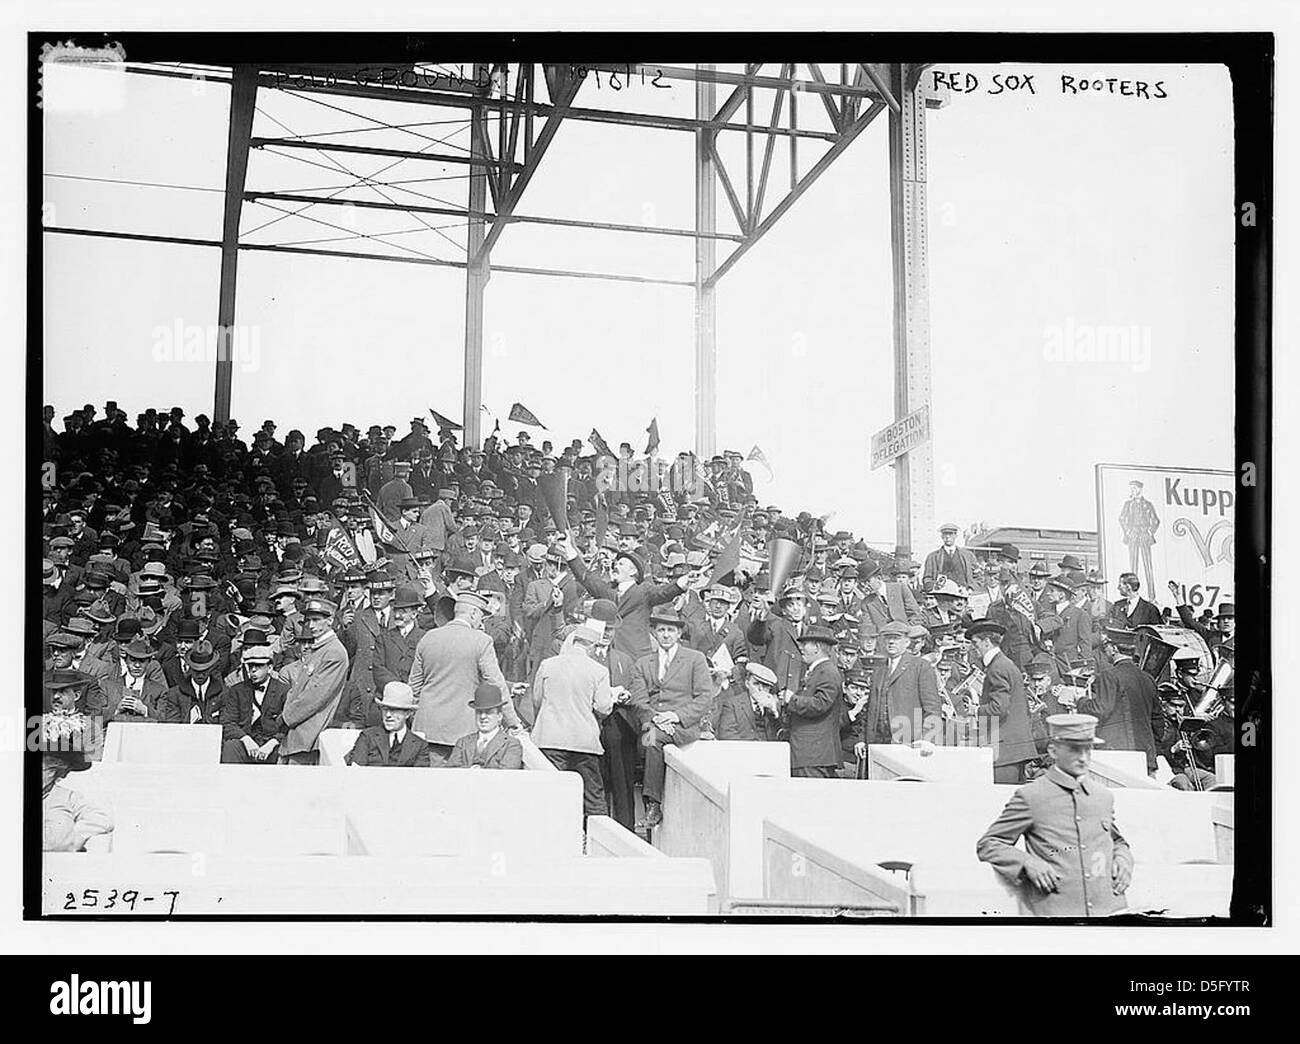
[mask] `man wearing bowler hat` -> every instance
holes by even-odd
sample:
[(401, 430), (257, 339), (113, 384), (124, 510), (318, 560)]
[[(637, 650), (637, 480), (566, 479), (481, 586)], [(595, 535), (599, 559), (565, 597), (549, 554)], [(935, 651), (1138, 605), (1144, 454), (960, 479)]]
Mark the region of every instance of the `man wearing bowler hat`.
[(469, 703), (475, 722), (475, 730), (457, 740), (446, 762), (446, 768), (469, 768), (514, 770), (523, 769), (522, 742), (503, 728), (503, 708), (509, 704), (500, 686), (484, 681), (475, 687), (473, 699)]
[(380, 710), (381, 724), (364, 728), (345, 759), (347, 765), (429, 768), (431, 763), (428, 743), (411, 729), (411, 722), (418, 705), (411, 687), (404, 682), (394, 681), (385, 685), (382, 694), (374, 700)]
[(782, 694), (782, 705), (787, 724), (787, 739), (790, 747), (791, 775), (795, 777), (834, 778), (841, 764), (840, 717), (843, 680), (831, 657), (835, 644), (835, 634), (823, 624), (810, 624), (798, 635), (798, 645), (803, 664), (801, 685), (796, 693), (786, 689)]
[(982, 728), (988, 728), (987, 738), (994, 751), (994, 769), (993, 778), (995, 783), (1020, 783), (1025, 765), (1039, 757), (1033, 738), (1022, 672), (1000, 648), (1006, 629), (994, 621), (983, 620), (972, 624), (966, 632), (979, 666), (984, 671), (984, 682), (976, 714)]
[[(1135, 862), (1128, 844), (1115, 826), (1113, 793), (1087, 775), (1094, 746), (1104, 742), (1095, 737), (1096, 718), (1085, 714), (1060, 714), (1048, 716), (1049, 750), (1054, 763), (1043, 775), (1017, 789), (998, 819), (988, 829), (976, 845), (976, 855), (1021, 888), (1022, 899), (1030, 914), (1046, 917), (1101, 917), (1124, 911)], [(1023, 835), (1024, 849), (1016, 846)]]
[(204, 639), (194, 643), (186, 654), (187, 675), (168, 690), (158, 703), (158, 718), (161, 722), (185, 724), (219, 724), (223, 697), (223, 681), (217, 669), (220, 658), (211, 643)]

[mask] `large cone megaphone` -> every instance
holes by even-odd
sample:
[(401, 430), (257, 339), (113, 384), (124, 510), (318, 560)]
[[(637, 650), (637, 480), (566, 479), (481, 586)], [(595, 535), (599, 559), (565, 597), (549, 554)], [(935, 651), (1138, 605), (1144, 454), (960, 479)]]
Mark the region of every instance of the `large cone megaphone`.
[(802, 547), (797, 541), (783, 537), (775, 537), (768, 544), (769, 563), (768, 567), (772, 594), (779, 600), (784, 586), (800, 559), (802, 552)]

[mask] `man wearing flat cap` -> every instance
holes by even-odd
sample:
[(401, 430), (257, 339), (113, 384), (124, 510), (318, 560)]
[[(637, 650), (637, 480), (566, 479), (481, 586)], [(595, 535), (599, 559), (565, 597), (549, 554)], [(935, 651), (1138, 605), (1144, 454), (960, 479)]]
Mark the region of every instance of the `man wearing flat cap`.
[(975, 575), (977, 563), (974, 553), (956, 544), (958, 528), (954, 523), (947, 522), (940, 526), (941, 546), (928, 554), (925, 560), (921, 580), (935, 580), (942, 575), (963, 587), (974, 587)]
[(878, 632), (877, 649), (885, 661), (877, 667), (871, 683), (870, 694), (863, 722), (862, 742), (869, 744), (911, 743), (925, 738), (933, 741), (942, 724), (942, 706), (935, 672), (925, 660), (909, 651), (909, 632), (905, 625), (891, 621)]
[[(413, 726), (430, 743), (432, 764), (436, 767), (445, 764), (456, 742), (474, 729), (474, 720), (468, 701), (480, 683), (489, 682), (507, 692), (507, 683), (499, 667), (491, 637), (483, 629), (483, 620), (488, 608), (484, 597), (472, 591), (463, 591), (455, 596), (454, 616), (448, 623), (428, 631), (417, 644), (408, 681), (415, 693), (418, 703)], [(513, 704), (508, 701), (503, 708), (506, 727), (512, 731), (521, 725)]]
[(272, 650), (269, 644), (245, 644), (242, 653), (242, 678), (226, 689), (222, 704), (220, 721), (223, 731), (222, 762), (240, 764), (276, 764), (279, 760), (279, 748), (286, 738), (288, 730), (281, 718), (288, 687), (285, 682), (272, 677)]
[(1037, 748), (1033, 738), (1022, 672), (1002, 651), (1001, 643), (1007, 631), (1000, 624), (986, 620), (974, 623), (966, 630), (978, 666), (984, 671), (984, 680), (976, 715), (980, 720), (981, 728), (987, 728), (988, 740), (994, 751), (994, 768), (993, 779), (995, 783), (1018, 783), (1022, 781), (1024, 766), (1038, 757)]
[[(1085, 714), (1061, 714), (1048, 716), (1049, 751), (1054, 763), (1044, 774), (1016, 790), (1002, 813), (976, 844), (976, 854), (1019, 887), (1028, 914), (1045, 917), (1103, 917), (1126, 910), (1126, 892), (1132, 877), (1134, 862), (1130, 847), (1115, 825), (1114, 794), (1087, 774), (1094, 746), (1102, 742), (1095, 735), (1096, 718)], [(1022, 836), (1025, 848), (1016, 846)]]
[(411, 722), (418, 705), (411, 687), (404, 682), (394, 681), (388, 683), (375, 701), (380, 711), (381, 723), (362, 730), (349, 753), (344, 757), (347, 765), (430, 768), (429, 744), (412, 730)]

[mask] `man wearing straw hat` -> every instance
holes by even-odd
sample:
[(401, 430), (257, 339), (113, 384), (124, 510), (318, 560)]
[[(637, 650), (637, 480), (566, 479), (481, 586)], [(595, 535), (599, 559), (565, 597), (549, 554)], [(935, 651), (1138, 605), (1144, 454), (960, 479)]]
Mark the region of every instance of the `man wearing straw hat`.
[[(1021, 888), (1024, 902), (1032, 915), (1048, 917), (1100, 917), (1124, 911), (1134, 863), (1130, 847), (1115, 826), (1113, 793), (1087, 775), (1093, 747), (1104, 742), (1095, 736), (1096, 718), (1081, 714), (1062, 714), (1048, 716), (1049, 748), (1054, 764), (1043, 775), (1017, 789), (1002, 813), (977, 843), (976, 854)], [(1022, 835), (1026, 841), (1023, 850), (1016, 845)]]

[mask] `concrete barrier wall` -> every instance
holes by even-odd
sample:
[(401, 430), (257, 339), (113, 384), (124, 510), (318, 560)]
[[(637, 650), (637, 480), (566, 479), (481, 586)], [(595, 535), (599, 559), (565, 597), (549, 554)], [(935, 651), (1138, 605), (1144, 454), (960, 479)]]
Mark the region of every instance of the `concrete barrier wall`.
[(1140, 751), (1110, 750), (1094, 748), (1089, 773), (1111, 789), (1125, 788), (1168, 791), (1168, 786), (1147, 774), (1145, 753)]
[(109, 763), (201, 765), (219, 763), (221, 754), (222, 728), (218, 725), (187, 725), (113, 721), (106, 728), (102, 761)]
[[(319, 737), (320, 767), (346, 766), (345, 757), (352, 749), (359, 734), (358, 729), (325, 729)], [(523, 752), (524, 768), (528, 770), (553, 772), (558, 771), (552, 763), (541, 752), (527, 735), (519, 736)]]
[(587, 821), (587, 840), (586, 853), (589, 857), (608, 858), (622, 858), (626, 857), (664, 859), (668, 858), (663, 852), (646, 842), (633, 832), (628, 830), (609, 816), (591, 816)]
[(992, 748), (932, 746), (920, 749), (898, 744), (872, 744), (867, 746), (868, 779), (885, 780), (901, 777), (917, 777), (934, 782), (969, 782), (979, 784), (991, 784), (993, 780), (993, 753)]
[(1212, 809), (1212, 818), (1215, 836), (1217, 862), (1229, 865), (1233, 864), (1235, 847), (1234, 840), (1235, 815), (1233, 806), (1229, 804), (1216, 804)]
[(44, 913), (61, 916), (290, 914), (313, 915), (543, 914), (704, 915), (712, 908), (714, 883), (706, 860), (596, 859), (514, 860), (367, 857), (263, 858), (212, 857), (198, 869), (192, 857), (180, 855), (101, 855), (50, 853), (44, 860)]

